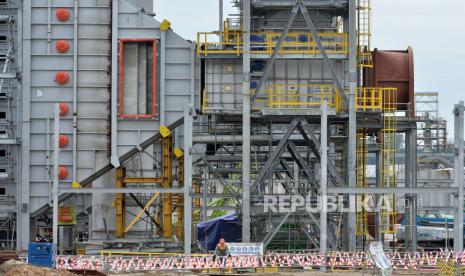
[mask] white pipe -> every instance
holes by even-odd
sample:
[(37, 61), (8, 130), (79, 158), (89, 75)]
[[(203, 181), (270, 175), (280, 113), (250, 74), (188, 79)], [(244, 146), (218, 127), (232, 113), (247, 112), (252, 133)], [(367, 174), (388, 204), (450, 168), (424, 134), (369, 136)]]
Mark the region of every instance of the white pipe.
[(59, 104), (57, 103), (54, 110), (54, 154), (53, 183), (53, 187), (52, 191), (53, 197), (53, 223), (52, 221), (53, 227), (53, 240), (54, 250), (56, 250), (58, 242), (58, 203), (59, 205), (58, 198), (58, 189), (59, 183), (58, 179), (59, 175), (59, 143), (60, 115), (60, 111)]
[(118, 149), (117, 133), (118, 125), (117, 115), (118, 113), (118, 104), (117, 100), (118, 96), (118, 1), (112, 3), (112, 54), (111, 61), (112, 59), (111, 72), (111, 164), (115, 167), (120, 167), (119, 161), (117, 149)]
[(52, 0), (48, 0), (47, 9), (48, 7), (47, 14), (47, 35), (47, 55), (50, 55), (51, 53), (51, 35), (52, 31), (51, 27), (52, 19), (52, 10), (51, 6), (52, 4)]

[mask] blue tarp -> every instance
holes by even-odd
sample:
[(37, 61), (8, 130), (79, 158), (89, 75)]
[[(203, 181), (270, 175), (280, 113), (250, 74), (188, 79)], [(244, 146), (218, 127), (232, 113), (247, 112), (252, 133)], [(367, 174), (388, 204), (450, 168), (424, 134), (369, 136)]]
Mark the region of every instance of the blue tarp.
[(235, 214), (229, 214), (207, 221), (197, 224), (196, 229), (197, 235), (197, 239), (201, 248), (204, 250), (214, 250), (220, 238), (224, 238), (228, 242), (238, 242), (241, 238), (241, 225), (240, 221)]

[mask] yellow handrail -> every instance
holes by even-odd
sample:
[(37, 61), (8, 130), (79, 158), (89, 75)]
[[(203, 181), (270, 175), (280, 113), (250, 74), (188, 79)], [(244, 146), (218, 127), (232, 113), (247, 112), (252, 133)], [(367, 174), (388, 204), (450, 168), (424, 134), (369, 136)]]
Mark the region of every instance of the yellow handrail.
[(319, 107), (326, 98), (328, 102), (329, 107), (339, 109), (340, 105), (340, 94), (334, 87), (332, 84), (273, 84), (268, 86), (268, 88), (265, 92), (266, 96), (266, 108), (275, 108), (279, 109), (286, 108), (294, 108), (292, 109)]
[[(345, 110), (345, 104), (342, 94), (335, 88), (333, 84), (323, 83), (325, 84), (272, 84), (268, 86), (266, 90), (261, 90), (255, 101), (254, 109), (259, 111), (264, 108), (275, 109), (298, 109), (319, 108), (325, 98), (328, 102), (328, 106), (335, 109), (337, 113)], [(380, 112), (387, 108), (383, 105), (386, 95), (395, 95), (398, 89), (394, 88), (361, 87), (357, 88), (356, 99), (356, 110), (359, 112)], [(208, 92), (205, 88), (203, 95), (202, 111), (207, 113), (210, 108), (214, 108), (216, 105), (221, 106), (222, 102), (212, 102), (208, 100)], [(391, 105), (396, 105), (391, 98)], [(252, 89), (251, 93), (257, 92)]]
[[(200, 56), (207, 56), (210, 54), (234, 54), (239, 55), (243, 53), (242, 44), (242, 32), (229, 30), (226, 32), (201, 32), (197, 34), (197, 54)], [(316, 55), (320, 53), (312, 34), (307, 32), (289, 32), (279, 50), (279, 54), (303, 54)], [(251, 34), (251, 54), (266, 54), (271, 55), (279, 39), (281, 33), (277, 32), (256, 32)], [(348, 55), (348, 37), (347, 33), (329, 33), (319, 33), (319, 36), (322, 41), (323, 46), (328, 54)], [(223, 41), (220, 41), (220, 37), (223, 37)]]
[(386, 91), (394, 89), (392, 88), (382, 88), (366, 87), (362, 87), (357, 89), (356, 107), (357, 111), (381, 111), (383, 106), (382, 107), (383, 101), (383, 95)]

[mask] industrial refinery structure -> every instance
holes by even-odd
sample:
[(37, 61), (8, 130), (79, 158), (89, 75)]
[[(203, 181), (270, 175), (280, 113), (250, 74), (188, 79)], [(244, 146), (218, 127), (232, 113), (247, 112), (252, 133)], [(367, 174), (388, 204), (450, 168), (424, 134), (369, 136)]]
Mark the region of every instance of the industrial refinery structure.
[[(239, 222), (241, 241), (262, 243), (267, 250), (313, 250), (321, 252), (366, 250), (369, 241), (382, 241), (388, 251), (399, 246), (408, 251), (418, 252), (418, 216), (423, 214), (450, 215), (454, 217), (453, 245), (455, 251), (463, 251), (463, 102), (455, 107), (454, 150), (447, 140), (447, 123), (438, 114), (438, 93), (415, 93), (413, 50), (383, 51), (371, 46), (371, 0), (233, 0), (238, 14), (224, 18), (221, 0), (218, 30), (199, 30), (196, 41), (186, 40), (173, 31), (169, 20), (155, 21), (152, 0), (46, 0), (24, 1), (0, 0), (0, 236), (2, 249), (23, 251), (34, 241), (54, 241), (61, 254), (96, 254), (106, 249), (151, 252), (192, 252), (201, 250), (195, 225), (226, 214), (235, 214)], [(287, 212), (266, 211), (265, 206), (272, 197), (324, 198), (337, 194), (345, 211), (328, 211), (324, 200), (320, 211), (310, 212), (301, 205)], [(357, 201), (367, 200), (382, 208), (370, 212), (359, 208)]]

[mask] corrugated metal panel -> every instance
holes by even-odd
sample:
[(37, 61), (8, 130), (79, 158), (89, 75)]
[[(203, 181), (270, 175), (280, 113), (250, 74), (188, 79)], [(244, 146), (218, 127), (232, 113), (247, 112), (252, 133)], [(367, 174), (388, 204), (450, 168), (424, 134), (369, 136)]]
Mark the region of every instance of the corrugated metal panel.
[[(70, 176), (59, 184), (66, 187), (73, 180), (79, 181), (110, 162), (111, 117), (117, 116), (116, 111), (111, 112), (111, 57), (117, 55), (117, 51), (112, 53), (112, 2), (108, 0), (79, 0), (77, 11), (73, 0), (64, 0), (49, 6), (49, 0), (37, 0), (32, 2), (31, 13), (31, 59), (30, 68), (24, 68), (31, 77), (31, 83), (24, 91), (30, 90), (30, 138), (29, 163), (25, 162), (24, 169), (29, 166), (30, 178), (24, 180), (30, 183), (30, 201), (29, 212), (33, 212), (50, 201), (50, 178), (53, 134), (53, 107), (55, 103), (64, 102), (70, 106), (70, 113), (61, 120), (60, 132), (69, 136), (70, 140), (69, 145), (60, 151), (60, 164), (68, 168)], [(150, 16), (140, 12), (140, 5), (145, 5), (147, 1), (120, 0), (113, 4), (118, 7), (118, 38), (156, 38), (160, 44), (158, 69), (160, 78), (157, 93), (159, 115), (153, 119), (117, 119), (117, 154), (121, 155), (158, 131), (161, 123), (168, 124), (183, 116), (184, 103), (190, 101), (194, 86), (198, 81), (198, 75), (194, 74), (194, 53), (192, 44), (170, 30), (163, 33), (159, 30), (160, 24)], [(114, 227), (114, 212), (112, 204), (115, 195), (97, 195), (92, 198), (92, 214), (91, 229), (96, 232), (95, 239), (104, 227), (103, 218), (105, 218), (109, 229)], [(153, 170), (153, 158), (142, 154), (142, 158), (132, 163), (133, 168), (142, 170), (145, 176), (157, 174)], [(114, 187), (113, 174), (108, 174), (93, 183), (94, 187)], [(72, 112), (74, 80), (77, 85), (77, 123), (74, 131)], [(59, 70), (69, 74), (71, 80), (63, 86), (54, 81), (55, 75)], [(71, 15), (70, 19), (64, 22), (58, 20), (55, 15), (57, 8), (67, 8)], [(55, 43), (59, 40), (67, 40), (71, 46), (67, 53), (61, 53), (55, 49)], [(74, 16), (78, 13), (76, 50), (74, 43)], [(182, 145), (182, 131), (176, 131), (176, 145)], [(157, 146), (147, 152), (159, 157), (160, 148)], [(73, 145), (72, 133), (76, 133), (76, 144)], [(74, 79), (74, 69), (77, 65), (77, 80)], [(72, 176), (74, 160), (76, 175)], [(77, 55), (76, 65), (73, 56), (75, 51)], [(77, 155), (73, 159), (73, 147)]]
[[(49, 27), (48, 0), (39, 0), (32, 3), (31, 26), (32, 31), (31, 60), (31, 68), (24, 68), (31, 71), (31, 99), (30, 103), (31, 117), (30, 181), (31, 185), (31, 212), (49, 200), (49, 179), (47, 161), (47, 156), (51, 151), (53, 146), (51, 142), (47, 143), (47, 135), (52, 136), (53, 132), (52, 126), (47, 132), (47, 122), (53, 121), (53, 107), (55, 103), (64, 102), (69, 104), (71, 111), (73, 102), (73, 69), (74, 65), (73, 52), (77, 50), (77, 114), (76, 137), (76, 176), (72, 176), (73, 158), (73, 126), (72, 113), (61, 119), (60, 132), (69, 136), (70, 140), (69, 145), (60, 152), (60, 164), (65, 165), (70, 173), (69, 177), (61, 182), (66, 186), (74, 179), (79, 180), (91, 174), (95, 169), (109, 163), (109, 128), (110, 82), (109, 69), (111, 54), (111, 1), (78, 0), (77, 49), (74, 49), (74, 1), (69, 0), (53, 3)], [(69, 83), (60, 86), (54, 80), (57, 71), (66, 71), (70, 77)], [(55, 13), (58, 8), (67, 8), (71, 14), (70, 20), (62, 22), (56, 18)], [(56, 40), (67, 40), (71, 46), (68, 52), (60, 53), (55, 48)], [(50, 27), (51, 33), (47, 35)]]

